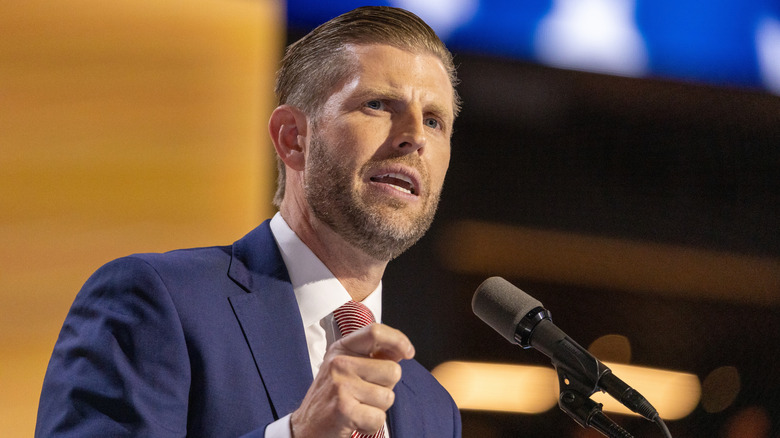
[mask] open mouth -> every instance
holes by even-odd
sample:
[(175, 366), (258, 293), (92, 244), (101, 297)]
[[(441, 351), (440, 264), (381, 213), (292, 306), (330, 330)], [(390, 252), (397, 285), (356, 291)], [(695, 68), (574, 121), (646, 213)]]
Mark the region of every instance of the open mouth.
[(406, 175), (398, 173), (388, 173), (370, 177), (370, 181), (388, 185), (388, 186), (392, 188), (404, 193), (414, 195), (418, 195), (418, 191), (414, 183), (410, 177)]

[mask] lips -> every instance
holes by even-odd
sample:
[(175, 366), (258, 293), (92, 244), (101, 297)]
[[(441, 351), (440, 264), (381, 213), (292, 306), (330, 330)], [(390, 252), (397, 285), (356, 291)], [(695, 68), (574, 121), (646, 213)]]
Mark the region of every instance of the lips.
[(375, 183), (384, 184), (388, 187), (409, 195), (419, 196), (421, 190), (419, 186), (418, 179), (414, 173), (409, 171), (403, 171), (393, 169), (395, 170), (382, 170), (370, 177), (370, 180)]

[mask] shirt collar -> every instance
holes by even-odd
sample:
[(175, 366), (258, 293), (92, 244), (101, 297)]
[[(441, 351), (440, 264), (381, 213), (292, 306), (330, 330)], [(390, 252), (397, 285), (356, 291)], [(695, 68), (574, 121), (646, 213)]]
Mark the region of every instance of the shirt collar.
[[(351, 299), (350, 295), (339, 281), (317, 256), (313, 253), (293, 231), (282, 217), (280, 213), (276, 213), (270, 222), (270, 228), (279, 248), (288, 271), (300, 311), (304, 327), (317, 323), (343, 304)], [(377, 322), (381, 322), (382, 305), (381, 307), (382, 285), (381, 280), (377, 287), (363, 302), (373, 313)]]

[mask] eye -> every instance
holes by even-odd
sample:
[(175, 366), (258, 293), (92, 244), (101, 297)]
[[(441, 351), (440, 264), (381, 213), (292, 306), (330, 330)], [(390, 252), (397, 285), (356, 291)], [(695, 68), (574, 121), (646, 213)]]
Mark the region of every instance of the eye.
[(440, 123), (437, 119), (433, 118), (428, 118), (424, 120), (425, 127), (426, 126), (430, 128), (436, 129), (440, 128), (441, 124)]
[(367, 102), (366, 102), (365, 106), (370, 109), (375, 110), (382, 110), (384, 107), (384, 103), (380, 100), (372, 100)]

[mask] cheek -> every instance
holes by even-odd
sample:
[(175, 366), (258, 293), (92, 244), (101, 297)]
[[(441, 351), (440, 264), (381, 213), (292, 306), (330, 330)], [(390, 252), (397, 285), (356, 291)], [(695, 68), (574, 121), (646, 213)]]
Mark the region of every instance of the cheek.
[(368, 126), (361, 126), (354, 124), (346, 124), (344, 125), (333, 126), (334, 129), (330, 130), (328, 138), (330, 143), (333, 147), (334, 151), (343, 156), (345, 160), (357, 162), (361, 162), (372, 156), (376, 150), (372, 150), (372, 145), (376, 145), (379, 133), (377, 129), (372, 129)]
[(429, 167), (431, 179), (433, 184), (440, 188), (443, 184), (449, 166), (450, 156), (450, 149), (446, 148), (433, 156)]

